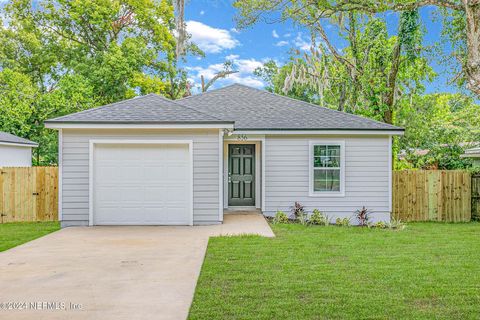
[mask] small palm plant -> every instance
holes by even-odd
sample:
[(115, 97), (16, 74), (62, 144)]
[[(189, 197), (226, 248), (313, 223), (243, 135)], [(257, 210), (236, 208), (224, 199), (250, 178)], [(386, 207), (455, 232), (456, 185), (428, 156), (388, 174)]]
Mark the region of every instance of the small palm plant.
[(367, 226), (368, 224), (369, 217), (371, 213), (370, 209), (369, 211), (364, 205), (361, 209), (355, 211), (355, 215), (358, 221), (360, 226)]

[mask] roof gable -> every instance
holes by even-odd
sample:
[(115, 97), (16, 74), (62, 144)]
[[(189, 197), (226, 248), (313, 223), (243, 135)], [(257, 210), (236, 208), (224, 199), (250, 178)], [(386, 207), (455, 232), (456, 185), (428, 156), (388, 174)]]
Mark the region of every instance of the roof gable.
[(36, 147), (38, 146), (38, 143), (22, 138), (6, 132), (1, 132), (0, 130), (0, 143), (7, 144), (12, 144), (29, 146)]

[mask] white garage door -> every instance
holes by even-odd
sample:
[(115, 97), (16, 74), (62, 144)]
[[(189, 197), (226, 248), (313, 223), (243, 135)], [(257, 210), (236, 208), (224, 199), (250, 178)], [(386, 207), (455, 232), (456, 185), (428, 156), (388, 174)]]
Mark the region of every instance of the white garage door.
[(93, 177), (93, 224), (98, 225), (190, 225), (192, 220), (191, 205), (191, 169), (189, 149), (189, 144), (94, 144)]

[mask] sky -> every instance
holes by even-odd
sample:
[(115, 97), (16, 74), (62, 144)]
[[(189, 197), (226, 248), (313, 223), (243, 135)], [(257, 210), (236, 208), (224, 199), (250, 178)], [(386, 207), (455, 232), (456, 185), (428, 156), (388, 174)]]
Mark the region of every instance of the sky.
[[(190, 80), (199, 86), (201, 74), (207, 80), (223, 68), (223, 63), (227, 60), (234, 61), (235, 69), (240, 72), (230, 76), (215, 83), (214, 87), (221, 87), (233, 83), (239, 83), (261, 88), (265, 85), (261, 80), (253, 75), (255, 68), (259, 67), (266, 61), (272, 59), (281, 64), (288, 60), (291, 49), (309, 50), (310, 44), (309, 33), (290, 22), (270, 24), (260, 23), (247, 29), (237, 30), (234, 18), (237, 12), (232, 5), (233, 1), (227, 0), (191, 0), (186, 3), (185, 14), (185, 19), (187, 23), (187, 31), (192, 35), (192, 39), (205, 53), (205, 58), (189, 57), (185, 65), (189, 73)], [(454, 77), (449, 72), (450, 68), (432, 55), (429, 59), (434, 70), (438, 75), (432, 83), (425, 83), (427, 93), (444, 92), (458, 92), (458, 88), (448, 83)], [(441, 21), (435, 18), (435, 8), (431, 7), (421, 8), (421, 18), (426, 30), (424, 44), (430, 46), (438, 44), (442, 27)], [(394, 13), (385, 13), (389, 34), (395, 35), (398, 25), (398, 15)], [(333, 42), (341, 47), (342, 43), (333, 36)], [(334, 36), (335, 31), (327, 26), (327, 32)], [(443, 49), (448, 51), (448, 46)]]

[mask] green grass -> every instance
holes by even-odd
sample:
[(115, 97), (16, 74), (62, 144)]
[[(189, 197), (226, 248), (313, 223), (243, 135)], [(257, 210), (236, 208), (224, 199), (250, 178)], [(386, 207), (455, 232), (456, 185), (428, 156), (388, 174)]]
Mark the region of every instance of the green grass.
[(290, 225), (271, 226), (278, 237), (271, 239), (256, 237), (231, 237), (211, 238), (189, 315), (190, 319), (477, 319), (480, 315), (480, 223), (461, 224), (411, 223), (402, 231), (380, 230), (353, 227), (349, 228)]
[(0, 224), (0, 252), (4, 251), (16, 246), (43, 236), (55, 231), (57, 231), (60, 227), (59, 222), (21, 222), (19, 223), (10, 223)]

